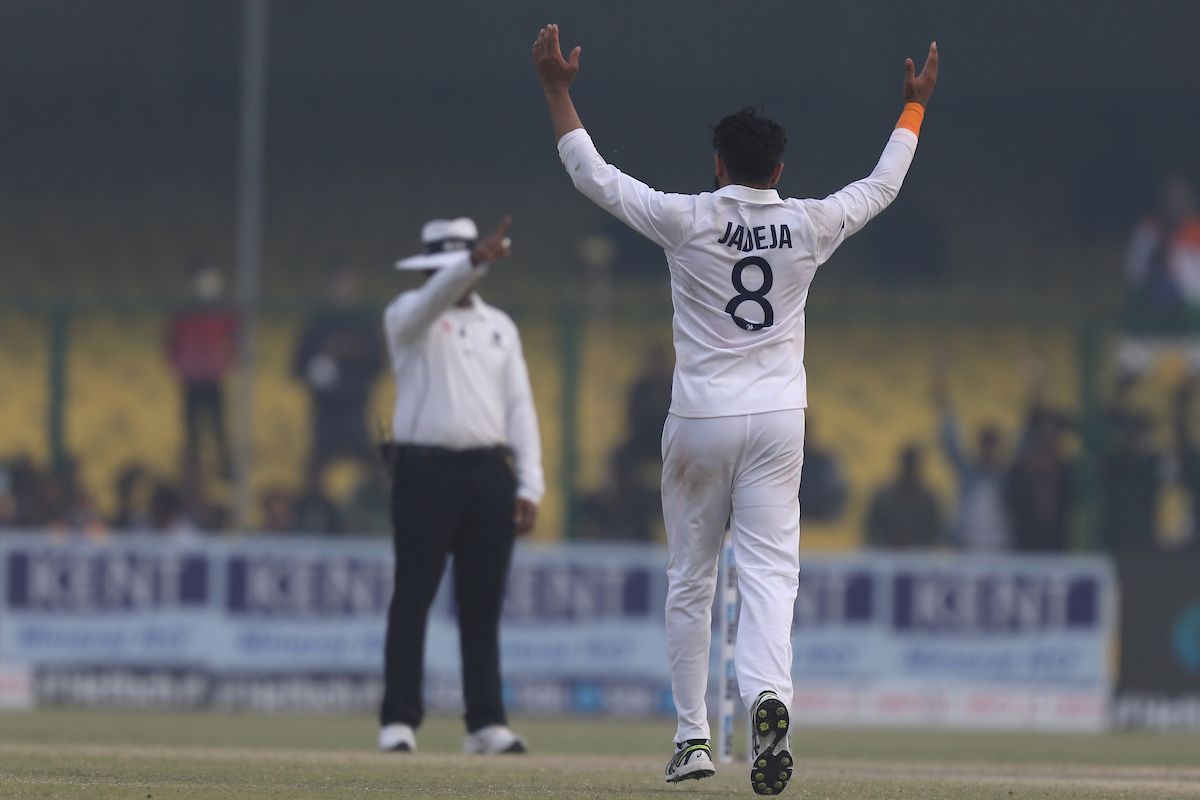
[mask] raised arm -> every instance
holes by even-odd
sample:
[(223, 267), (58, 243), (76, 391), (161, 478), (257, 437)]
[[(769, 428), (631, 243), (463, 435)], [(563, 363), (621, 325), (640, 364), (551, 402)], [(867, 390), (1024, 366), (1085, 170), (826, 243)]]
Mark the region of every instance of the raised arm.
[(822, 200), (809, 202), (809, 211), (817, 228), (820, 260), (825, 261), (843, 240), (862, 229), (868, 222), (883, 211), (896, 198), (913, 159), (925, 110), (936, 84), (938, 69), (937, 43), (932, 42), (921, 74), (916, 75), (913, 61), (906, 58), (903, 91), (905, 106), (876, 166), (870, 175), (847, 186)]
[(579, 70), (580, 46), (572, 50), (569, 59), (563, 57), (560, 46), (558, 26), (551, 24), (541, 29), (533, 47), (534, 65), (543, 89), (556, 138), (560, 157), (576, 188), (595, 203), (662, 247), (672, 250), (682, 242), (692, 223), (693, 200), (690, 196), (657, 191), (606, 162), (597, 150), (583, 126), (575, 109), (569, 90)]
[(583, 128), (569, 92), (570, 86), (578, 73), (581, 47), (577, 46), (572, 50), (568, 59), (564, 58), (561, 51), (558, 26), (552, 23), (541, 29), (533, 45), (534, 64), (541, 83), (554, 129), (556, 142), (572, 130)]
[(946, 457), (956, 474), (956, 479), (963, 481), (969, 472), (969, 463), (962, 447), (960, 428), (949, 393), (948, 370), (945, 358), (941, 357), (935, 365), (931, 382), (931, 394), (938, 417), (938, 433), (941, 446)]
[(494, 232), (479, 241), (470, 253), (463, 251), (459, 260), (438, 270), (419, 288), (400, 296), (385, 310), (385, 327), (388, 338), (401, 342), (411, 341), (423, 335), (439, 316), (461, 298), (486, 274), (488, 265), (509, 256), (511, 242), (507, 236), (512, 217), (506, 216)]

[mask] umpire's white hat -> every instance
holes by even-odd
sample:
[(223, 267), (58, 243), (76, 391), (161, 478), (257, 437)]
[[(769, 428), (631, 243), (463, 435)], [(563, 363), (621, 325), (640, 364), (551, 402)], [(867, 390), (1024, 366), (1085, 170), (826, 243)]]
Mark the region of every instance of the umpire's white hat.
[(395, 268), (401, 270), (436, 270), (458, 260), (462, 251), (473, 247), (478, 238), (477, 227), (472, 219), (464, 217), (453, 219), (437, 219), (429, 221), (423, 226), (421, 235), (423, 248), (422, 253), (396, 261)]

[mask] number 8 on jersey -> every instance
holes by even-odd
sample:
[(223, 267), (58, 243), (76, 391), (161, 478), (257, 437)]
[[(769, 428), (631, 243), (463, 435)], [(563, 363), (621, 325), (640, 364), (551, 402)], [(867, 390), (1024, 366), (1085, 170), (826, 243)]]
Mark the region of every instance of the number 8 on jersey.
[[(732, 284), (738, 294), (729, 301), (725, 309), (737, 326), (748, 331), (757, 331), (772, 326), (774, 322), (774, 309), (765, 297), (773, 286), (773, 274), (770, 265), (764, 258), (757, 256), (749, 256), (738, 261), (734, 266), (732, 272)], [(758, 304), (763, 313), (763, 322), (753, 322), (739, 316), (737, 312), (741, 305), (747, 302)], [(755, 290), (746, 289), (743, 279), (744, 270), (750, 266), (758, 267), (762, 275), (762, 284)]]

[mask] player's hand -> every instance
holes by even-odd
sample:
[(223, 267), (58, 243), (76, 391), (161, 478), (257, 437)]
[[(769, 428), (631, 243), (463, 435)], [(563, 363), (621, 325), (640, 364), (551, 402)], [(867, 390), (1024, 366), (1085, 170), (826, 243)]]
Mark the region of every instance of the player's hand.
[(512, 215), (506, 215), (492, 233), (478, 241), (471, 255), (472, 264), (477, 266), (483, 263), (493, 263), (509, 256), (511, 251), (511, 240), (507, 237), (507, 232), (512, 222)]
[(514, 521), (517, 536), (525, 535), (535, 527), (538, 510), (538, 505), (530, 500), (519, 498), (515, 501), (514, 516)]
[(535, 69), (545, 92), (568, 89), (578, 73), (581, 50), (581, 46), (576, 46), (570, 53), (569, 60), (563, 57), (560, 44), (558, 24), (549, 24), (540, 30), (538, 36), (533, 45), (532, 51)]
[(932, 42), (924, 65), (919, 75), (914, 75), (915, 67), (911, 58), (905, 60), (905, 74), (903, 92), (905, 102), (916, 102), (926, 107), (936, 85), (938, 70), (938, 52), (936, 42)]

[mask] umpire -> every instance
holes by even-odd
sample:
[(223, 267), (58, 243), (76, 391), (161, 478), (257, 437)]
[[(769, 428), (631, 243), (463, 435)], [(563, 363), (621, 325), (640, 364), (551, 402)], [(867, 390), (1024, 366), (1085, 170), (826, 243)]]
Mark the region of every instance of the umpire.
[(385, 310), (384, 323), (396, 386), (391, 457), (393, 468), (392, 509), (395, 555), (395, 587), (390, 606), (385, 649), (385, 690), (381, 712), (380, 750), (414, 751), (416, 730), (423, 718), (422, 683), (427, 616), (450, 555), (452, 559), (461, 648), (467, 753), (522, 753), (526, 743), (508, 728), (501, 690), (498, 633), (501, 606), (515, 536), (531, 531), (544, 490), (539, 433), (526, 365), (515, 325), (505, 313), (484, 303), (473, 290), (493, 263), (509, 256), (508, 216), (492, 234), (480, 240), (472, 219), (432, 220), (422, 230), (423, 253), (397, 262), (397, 269), (425, 271), (423, 286), (400, 294)]

